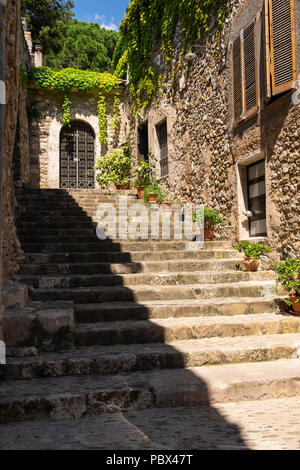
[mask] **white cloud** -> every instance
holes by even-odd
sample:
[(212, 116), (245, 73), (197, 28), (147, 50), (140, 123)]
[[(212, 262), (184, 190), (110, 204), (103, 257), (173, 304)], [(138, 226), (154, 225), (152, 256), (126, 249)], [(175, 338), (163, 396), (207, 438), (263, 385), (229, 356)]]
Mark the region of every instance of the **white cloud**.
[(115, 20), (112, 16), (109, 22), (107, 20), (105, 15), (100, 15), (96, 13), (95, 12), (94, 19), (95, 21), (99, 23), (101, 27), (106, 29), (109, 30), (113, 30), (118, 31), (118, 25), (115, 24)]

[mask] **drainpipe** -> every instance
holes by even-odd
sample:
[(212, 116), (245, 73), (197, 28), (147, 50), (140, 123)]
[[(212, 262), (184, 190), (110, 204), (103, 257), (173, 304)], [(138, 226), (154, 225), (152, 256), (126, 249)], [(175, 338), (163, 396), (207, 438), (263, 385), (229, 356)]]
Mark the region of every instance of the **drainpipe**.
[(6, 9), (6, 0), (0, 0), (0, 364), (5, 362), (5, 345), (3, 339), (3, 314), (2, 277), (2, 218), (3, 213), (2, 208), (2, 169), (3, 163), (4, 141), (4, 118), (6, 98), (5, 77), (6, 53), (5, 55), (6, 29), (6, 23), (5, 19)]

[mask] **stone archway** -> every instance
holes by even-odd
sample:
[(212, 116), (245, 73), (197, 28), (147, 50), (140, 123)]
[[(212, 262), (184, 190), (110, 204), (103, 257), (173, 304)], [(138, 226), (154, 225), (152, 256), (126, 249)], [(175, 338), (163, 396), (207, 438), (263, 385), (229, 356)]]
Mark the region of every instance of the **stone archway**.
[(94, 182), (94, 171), (93, 171), (95, 155), (95, 135), (93, 129), (87, 124), (81, 121), (76, 120), (76, 121), (71, 122), (70, 126), (64, 126), (60, 132), (60, 188), (65, 189), (71, 188), (76, 189), (93, 189), (95, 185)]
[[(58, 117), (52, 120), (48, 128), (48, 140), (47, 151), (43, 159), (43, 149), (41, 149), (40, 166), (40, 187), (56, 188), (60, 188), (60, 137), (63, 126), (59, 115)], [(94, 165), (96, 162), (97, 156), (101, 154), (101, 147), (99, 139), (99, 132), (98, 119), (96, 115), (91, 115), (89, 116), (83, 115), (79, 112), (72, 112), (72, 122), (79, 121), (89, 126), (93, 130), (94, 136)]]

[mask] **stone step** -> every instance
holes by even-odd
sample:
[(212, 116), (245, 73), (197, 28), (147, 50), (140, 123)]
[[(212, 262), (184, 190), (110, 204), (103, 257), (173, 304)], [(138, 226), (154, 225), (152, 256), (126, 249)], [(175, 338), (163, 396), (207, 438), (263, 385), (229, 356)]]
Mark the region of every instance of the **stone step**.
[[(47, 418), (42, 420), (11, 423), (0, 426), (0, 450), (68, 450), (79, 450), (83, 451), (100, 450), (111, 451), (111, 460), (117, 448), (116, 456), (120, 457), (119, 449), (126, 449), (128, 455), (134, 455), (137, 459), (143, 456), (142, 450), (151, 451), (152, 458), (158, 462), (158, 457), (166, 462), (170, 455), (174, 455), (174, 449), (181, 449), (181, 455), (177, 457), (177, 462), (188, 464), (189, 460), (188, 455), (192, 454), (191, 461), (200, 460), (204, 450), (224, 451), (249, 450), (264, 451), (277, 450), (299, 450), (300, 423), (296, 418), (300, 413), (299, 396), (281, 397), (277, 398), (249, 400), (236, 403), (211, 403), (200, 403), (193, 407), (181, 406), (124, 410), (114, 413), (104, 413), (100, 415), (86, 415), (77, 419), (70, 418), (52, 419)], [(285, 383), (276, 382), (281, 389)], [(139, 466), (136, 462), (132, 467)]]
[(199, 317), (181, 318), (155, 319), (144, 321), (128, 321), (110, 322), (94, 324), (81, 324), (77, 327), (75, 343), (79, 346), (99, 346), (138, 343), (163, 343), (167, 344), (175, 341), (201, 339), (217, 337), (220, 338), (230, 337), (257, 336), (296, 333), (300, 333), (300, 318), (289, 315), (285, 316), (273, 314), (259, 314), (255, 315), (238, 315), (231, 317), (226, 316), (220, 317)]
[(246, 297), (237, 299), (228, 298), (210, 299), (163, 301), (152, 301), (139, 304), (132, 302), (118, 302), (75, 304), (74, 309), (77, 322), (84, 323), (122, 321), (129, 320), (133, 321), (166, 318), (181, 318), (205, 316), (220, 316), (249, 315), (266, 313), (279, 312), (279, 304), (273, 297), (255, 298)]
[[(300, 334), (291, 334), (267, 335), (258, 337), (254, 336), (249, 336), (229, 338), (214, 338), (177, 341), (169, 344), (158, 343), (81, 347), (50, 353), (42, 353), (37, 356), (29, 357), (8, 357), (6, 365), (1, 367), (2, 378), (28, 379), (51, 377), (99, 375), (103, 376), (163, 369), (184, 369), (195, 367), (243, 363), (252, 363), (273, 361), (281, 359), (300, 359)], [(4, 382), (0, 388), (0, 400), (8, 397), (3, 392)], [(15, 382), (15, 390), (23, 390), (27, 383), (23, 383), (18, 387)], [(300, 360), (298, 360), (298, 373), (300, 377)], [(42, 380), (43, 384), (47, 391), (46, 381)]]
[(73, 274), (61, 276), (57, 275), (25, 275), (21, 274), (18, 278), (19, 282), (26, 284), (35, 288), (70, 288), (81, 287), (104, 286), (117, 286), (121, 285), (130, 287), (140, 285), (156, 286), (173, 285), (209, 284), (226, 283), (238, 283), (236, 282), (275, 280), (277, 277), (275, 272), (271, 271), (260, 271), (256, 272), (240, 271), (217, 272), (213, 271), (197, 272), (184, 272), (156, 273), (144, 273), (116, 275), (117, 274), (97, 274), (81, 275), (77, 276)]
[[(247, 402), (283, 397), (296, 397), (300, 395), (299, 359), (274, 361), (266, 363), (256, 363), (226, 365), (222, 367), (214, 366), (186, 369), (152, 371), (141, 374), (137, 373), (111, 377), (74, 377), (37, 379), (21, 383), (23, 387), (17, 387), (18, 382), (12, 380), (2, 384), (0, 390), (0, 420), (2, 424), (17, 421), (34, 420), (44, 435), (45, 418), (55, 419), (58, 426), (58, 418), (79, 418), (85, 416), (124, 411), (134, 409), (158, 408), (161, 414), (164, 407), (211, 405), (220, 403)], [(85, 421), (83, 425), (85, 434), (89, 431)], [(70, 424), (74, 429), (77, 420), (73, 420)], [(157, 419), (154, 427), (157, 432)], [(98, 426), (96, 434), (100, 434)], [(57, 425), (55, 431), (57, 436)]]
[[(176, 271), (178, 269), (175, 264), (178, 262), (181, 270), (197, 270), (198, 265), (198, 261), (215, 263), (216, 271), (218, 266), (222, 269), (223, 263), (230, 266), (226, 263), (230, 262), (231, 269), (241, 269), (243, 262), (234, 252), (230, 252), (225, 253), (220, 250), (216, 251), (205, 250), (201, 251), (187, 251), (183, 250), (179, 251), (172, 250), (170, 246), (170, 251), (163, 251), (155, 250), (130, 252), (128, 251), (119, 251), (117, 243), (105, 250), (105, 245), (99, 245), (99, 250), (94, 252), (50, 252), (45, 252), (27, 253), (26, 257), (27, 263), (39, 264), (76, 263), (97, 263), (126, 264), (138, 263), (142, 266), (145, 266), (145, 270), (155, 271), (158, 262), (168, 262), (164, 267), (171, 266), (169, 262), (173, 262), (172, 269)], [(196, 263), (192, 268), (192, 262)]]
[[(139, 273), (176, 273), (184, 271), (190, 274), (195, 271), (214, 271), (220, 274), (225, 271), (235, 271), (234, 276), (240, 273), (243, 278), (245, 271), (236, 271), (236, 265), (239, 260), (207, 260), (206, 261), (198, 260), (176, 261), (178, 260), (167, 261), (128, 263), (119, 264), (113, 263), (60, 263), (36, 264), (23, 264), (21, 270), (22, 275), (54, 275), (71, 274), (75, 275), (82, 274), (90, 275), (101, 274), (116, 274), (121, 275)], [(41, 261), (45, 260), (41, 257)]]
[(55, 289), (48, 288), (38, 289), (30, 288), (31, 299), (40, 301), (65, 300), (71, 300), (77, 303), (88, 303), (111, 302), (115, 300), (122, 301), (133, 301), (140, 302), (154, 300), (196, 299), (212, 299), (220, 297), (261, 297), (273, 295), (282, 295), (282, 291), (278, 290), (274, 281), (253, 281), (228, 284), (207, 284), (187, 285), (165, 286), (151, 286), (145, 285), (133, 286), (130, 288), (121, 286), (105, 287), (67, 288)]
[[(145, 260), (149, 260), (148, 255), (154, 252), (165, 252), (170, 251), (174, 253), (179, 249), (178, 256), (181, 259), (192, 259), (190, 258), (210, 259), (214, 258), (219, 259), (238, 259), (242, 262), (242, 258), (237, 251), (231, 250), (207, 250), (203, 249), (193, 250), (186, 249), (187, 245), (183, 242), (169, 240), (169, 241), (154, 240), (148, 241), (132, 240), (127, 243), (118, 240), (104, 241), (98, 240), (93, 243), (62, 243), (42, 244), (32, 243), (22, 244), (23, 250), (28, 253), (81, 253), (119, 252), (118, 254), (133, 258), (137, 252), (141, 257), (145, 252)], [(160, 258), (160, 254), (157, 256)], [(141, 261), (144, 259), (138, 259)]]
[(60, 349), (74, 344), (75, 332), (75, 328), (74, 307), (72, 302), (54, 302), (50, 303), (42, 302), (29, 303), (24, 307), (12, 310), (5, 310), (3, 316), (3, 322), (5, 343), (8, 348), (17, 347), (42, 348), (46, 347), (49, 350)]
[[(87, 234), (73, 234), (64, 235), (59, 233), (51, 235), (49, 234), (38, 232), (34, 235), (25, 234), (19, 232), (19, 238), (22, 244), (26, 246), (33, 243), (38, 245), (47, 244), (61, 244), (65, 245), (72, 244), (80, 244), (91, 245), (99, 243), (103, 243), (103, 240), (99, 239), (95, 228), (94, 232)], [(128, 241), (140, 241), (145, 243), (150, 242), (151, 244), (151, 232), (149, 231), (146, 239), (141, 239), (140, 235), (132, 235), (128, 234)], [(170, 232), (170, 236), (168, 241), (176, 241), (172, 232)], [(112, 242), (117, 243), (122, 240), (119, 237), (112, 239)], [(158, 241), (164, 241), (162, 238), (162, 233), (160, 230)], [(106, 240), (109, 240), (108, 236)]]

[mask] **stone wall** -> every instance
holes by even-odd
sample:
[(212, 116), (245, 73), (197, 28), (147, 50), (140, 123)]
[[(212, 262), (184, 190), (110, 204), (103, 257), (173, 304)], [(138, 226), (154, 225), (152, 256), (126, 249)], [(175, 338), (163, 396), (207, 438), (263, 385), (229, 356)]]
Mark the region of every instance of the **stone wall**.
[[(32, 116), (29, 127), (30, 139), (30, 164), (31, 168), (30, 181), (31, 186), (37, 188), (59, 188), (60, 132), (63, 126), (62, 121), (62, 110), (63, 94), (50, 90), (44, 90), (31, 82), (28, 87), (29, 98), (28, 103)], [(78, 120), (87, 123), (93, 129), (95, 136), (95, 164), (98, 157), (115, 148), (124, 142), (126, 131), (123, 129), (127, 119), (123, 119), (125, 112), (124, 104), (122, 103), (120, 109), (120, 122), (122, 125), (116, 130), (112, 130), (114, 95), (112, 94), (107, 96), (106, 107), (107, 105), (107, 145), (101, 145), (100, 141), (97, 106), (98, 100), (98, 90), (92, 90), (87, 93), (79, 93), (75, 91), (71, 93), (71, 120)], [(124, 86), (120, 85), (119, 93), (121, 98), (123, 94)]]
[[(300, 219), (299, 188), (300, 176), (299, 153), (299, 130), (300, 106), (293, 103), (293, 94), (289, 93), (266, 106), (260, 89), (260, 111), (251, 119), (237, 127), (233, 126), (232, 118), (231, 55), (230, 43), (239, 33), (240, 29), (248, 25), (263, 5), (263, 0), (232, 0), (228, 2), (231, 12), (224, 25), (220, 43), (216, 39), (216, 31), (213, 25), (207, 37), (207, 47), (204, 52), (197, 50), (197, 59), (190, 63), (185, 60), (180, 69), (175, 86), (170, 78), (162, 87), (160, 98), (143, 113), (143, 119), (148, 120), (149, 142), (150, 149), (154, 155), (153, 159), (158, 164), (159, 148), (155, 125), (167, 118), (168, 135), (169, 171), (168, 177), (160, 179), (160, 183), (168, 192), (173, 199), (185, 202), (200, 202), (220, 212), (224, 218), (223, 223), (216, 227), (216, 239), (238, 240), (248, 238), (247, 217), (242, 213), (246, 209), (245, 195), (240, 179), (244, 166), (259, 159), (266, 158), (267, 219), (268, 243), (273, 247), (273, 257), (300, 256)], [(298, 73), (300, 72), (300, 5), (296, 4), (297, 59)], [(176, 52), (173, 65), (173, 70), (178, 64), (179, 52), (182, 45), (179, 32), (175, 38)], [(136, 121), (135, 138), (136, 149), (137, 123)]]
[(4, 148), (3, 167), (3, 200), (2, 205), (3, 215), (2, 250), (3, 248), (2, 265), (3, 275), (7, 278), (14, 276), (18, 269), (19, 263), (24, 258), (17, 235), (14, 219), (15, 207), (16, 207), (14, 170), (19, 167), (18, 175), (19, 185), (23, 182), (28, 181), (29, 173), (29, 158), (28, 131), (26, 107), (26, 88), (21, 85), (21, 66), (26, 68), (29, 64), (25, 46), (21, 29), (20, 14), (20, 0), (8, 0), (6, 14), (6, 96), (5, 119)]

